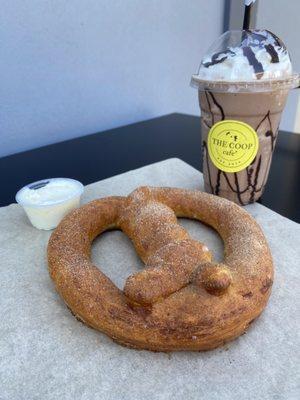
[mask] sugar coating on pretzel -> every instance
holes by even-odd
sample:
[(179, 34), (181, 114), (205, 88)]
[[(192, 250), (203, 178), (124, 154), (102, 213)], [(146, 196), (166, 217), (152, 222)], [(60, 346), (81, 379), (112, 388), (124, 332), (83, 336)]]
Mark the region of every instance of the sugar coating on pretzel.
[[(273, 269), (272, 258), (265, 238), (258, 224), (244, 209), (229, 201), (203, 192), (172, 188), (140, 187), (126, 197), (110, 197), (92, 201), (67, 215), (50, 237), (48, 248), (48, 259), (49, 271), (57, 290), (73, 313), (85, 323), (107, 334), (119, 343), (129, 347), (159, 351), (188, 350), (206, 350), (214, 348), (242, 334), (253, 320), (262, 312), (268, 300), (273, 280)], [(135, 248), (145, 265), (143, 270), (127, 278), (123, 292), (119, 288), (90, 261), (91, 243), (98, 234), (109, 229), (121, 229), (132, 241)], [(213, 227), (220, 235), (224, 242), (224, 263), (215, 263), (207, 246), (191, 238), (187, 231), (177, 223), (177, 216), (199, 220)]]

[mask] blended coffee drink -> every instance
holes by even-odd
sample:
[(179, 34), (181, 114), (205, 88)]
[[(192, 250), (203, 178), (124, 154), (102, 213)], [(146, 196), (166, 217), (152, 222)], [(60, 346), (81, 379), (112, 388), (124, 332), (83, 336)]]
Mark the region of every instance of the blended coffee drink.
[(202, 60), (198, 74), (192, 77), (192, 85), (198, 88), (201, 113), (203, 157), (203, 172), (206, 191), (226, 198), (242, 205), (254, 202), (260, 198), (266, 184), (276, 142), (281, 115), (290, 89), (299, 86), (299, 75), (292, 72), (292, 66), (288, 52), (284, 44), (277, 36), (265, 30), (230, 31), (223, 34), (211, 48)]

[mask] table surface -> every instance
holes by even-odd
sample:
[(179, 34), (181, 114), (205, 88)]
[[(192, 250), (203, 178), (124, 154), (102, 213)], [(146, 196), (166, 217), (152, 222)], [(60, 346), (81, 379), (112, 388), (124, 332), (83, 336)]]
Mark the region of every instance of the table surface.
[[(265, 310), (244, 335), (216, 350), (204, 352), (183, 352), (159, 353), (129, 349), (115, 343), (108, 337), (76, 320), (56, 292), (47, 269), (46, 248), (51, 231), (44, 231), (33, 228), (20, 207), (13, 205), (0, 209), (0, 279), (1, 285), (0, 308), (0, 400), (89, 400), (93, 399), (110, 400), (221, 400), (299, 400), (299, 394), (299, 315), (300, 291), (298, 290), (300, 253), (300, 225), (256, 203), (245, 207), (262, 228), (270, 247), (276, 271), (270, 300)], [(82, 197), (83, 204), (97, 198), (112, 195), (126, 195), (140, 185), (172, 186), (191, 190), (203, 188), (203, 178), (197, 170), (180, 160), (173, 158), (113, 177), (87, 186)], [(94, 241), (91, 251), (92, 262), (122, 290), (128, 275), (141, 271), (143, 265), (126, 235), (119, 231), (111, 231), (102, 234)], [(193, 238), (206, 244), (217, 262), (223, 260), (223, 242), (215, 231), (196, 221), (180, 218), (180, 222)], [(242, 298), (247, 306), (252, 299)]]
[[(0, 158), (0, 183), (1, 187), (0, 206), (5, 206), (15, 201), (14, 197), (17, 190), (26, 184), (38, 180), (51, 177), (70, 177), (80, 180), (84, 185), (133, 169), (169, 158), (176, 157), (181, 159), (198, 169), (202, 169), (200, 118), (183, 114), (174, 113), (169, 115), (94, 134), (89, 135)], [(269, 208), (295, 221), (300, 223), (300, 209), (299, 205), (300, 191), (300, 181), (299, 177), (300, 163), (300, 135), (280, 131), (276, 146), (267, 186), (260, 202)]]

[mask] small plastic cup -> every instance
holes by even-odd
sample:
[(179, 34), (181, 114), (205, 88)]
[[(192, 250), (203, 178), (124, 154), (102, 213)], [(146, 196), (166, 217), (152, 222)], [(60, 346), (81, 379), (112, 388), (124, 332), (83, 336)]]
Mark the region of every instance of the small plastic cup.
[(25, 211), (32, 225), (38, 229), (46, 230), (50, 230), (55, 228), (63, 218), (66, 215), (72, 210), (79, 207), (81, 196), (84, 190), (84, 186), (79, 181), (68, 178), (50, 178), (31, 183), (25, 186), (16, 193), (16, 202), (21, 205)]

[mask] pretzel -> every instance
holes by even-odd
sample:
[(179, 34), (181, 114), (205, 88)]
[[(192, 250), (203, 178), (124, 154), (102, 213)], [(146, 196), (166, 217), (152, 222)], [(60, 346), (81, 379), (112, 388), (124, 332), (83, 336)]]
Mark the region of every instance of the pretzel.
[[(48, 246), (48, 259), (49, 271), (57, 290), (76, 317), (88, 325), (105, 333), (119, 343), (134, 348), (158, 351), (189, 350), (206, 350), (214, 348), (239, 336), (263, 310), (269, 297), (273, 280), (273, 269), (272, 258), (265, 238), (258, 224), (245, 210), (228, 200), (202, 192), (171, 188), (139, 187), (127, 197), (109, 197), (93, 201), (67, 215), (52, 234)], [(90, 257), (91, 245), (95, 237), (108, 229), (120, 229), (128, 235), (145, 265), (145, 269), (128, 277), (123, 291), (117, 288), (110, 279), (91, 263)], [(187, 231), (177, 223), (177, 217), (193, 218), (211, 226), (219, 233), (224, 242), (224, 263), (214, 262), (210, 251), (205, 245), (191, 238)]]

